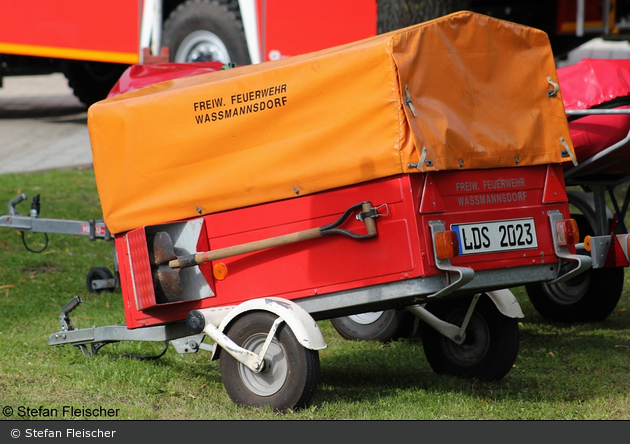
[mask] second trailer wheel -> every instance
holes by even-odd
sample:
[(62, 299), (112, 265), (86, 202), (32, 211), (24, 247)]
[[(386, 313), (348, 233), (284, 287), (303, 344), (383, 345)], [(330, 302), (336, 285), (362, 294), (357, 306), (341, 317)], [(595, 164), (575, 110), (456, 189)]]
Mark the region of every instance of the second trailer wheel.
[[(441, 334), (427, 324), (422, 324), (422, 341), (427, 360), (436, 373), (490, 381), (499, 381), (510, 371), (517, 357), (519, 346), (519, 334), (518, 321), (501, 314), (488, 296), (482, 295), (477, 304), (466, 329), (466, 337), (463, 343), (459, 345)], [(441, 301), (428, 304), (425, 308), (442, 320), (455, 325), (461, 326), (472, 298), (467, 297), (449, 301)]]
[[(266, 354), (264, 368), (260, 373), (256, 373), (230, 355), (225, 350), (221, 351), (220, 364), (221, 374), (225, 388), (232, 401), (239, 405), (262, 407), (268, 406), (277, 411), (306, 407), (313, 395), (317, 385), (319, 374), (319, 356), (317, 351), (308, 349), (302, 346), (286, 323), (282, 323), (279, 327)], [(227, 334), (236, 344), (251, 351), (258, 353), (262, 347), (269, 331), (277, 316), (267, 312), (259, 311), (246, 314), (231, 325)]]
[(114, 277), (110, 270), (106, 267), (95, 267), (90, 270), (87, 275), (86, 280), (86, 284), (88, 292), (93, 293), (99, 294), (103, 292), (113, 292), (115, 287), (107, 287), (95, 289), (93, 283), (98, 280), (108, 280)]
[(386, 311), (370, 312), (331, 319), (331, 322), (336, 331), (344, 338), (350, 340), (374, 340), (387, 343), (410, 335), (414, 328), (415, 316), (411, 313), (405, 310), (399, 309), (384, 310)]

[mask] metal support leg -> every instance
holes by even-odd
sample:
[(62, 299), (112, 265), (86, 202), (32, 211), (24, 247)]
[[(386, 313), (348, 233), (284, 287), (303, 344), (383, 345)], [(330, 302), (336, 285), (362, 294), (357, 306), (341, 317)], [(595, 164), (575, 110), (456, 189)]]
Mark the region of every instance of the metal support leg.
[(406, 309), (440, 333), (460, 346), (464, 342), (466, 335), (465, 331), (479, 299), (481, 295), (481, 293), (474, 296), (466, 314), (463, 322), (461, 326), (457, 326), (444, 321), (434, 315), (420, 305), (409, 306)]
[(596, 223), (595, 231), (598, 236), (610, 234), (608, 232), (608, 224), (606, 208), (606, 202), (605, 198), (606, 194), (606, 191), (604, 187), (596, 187), (593, 191), (594, 199)]

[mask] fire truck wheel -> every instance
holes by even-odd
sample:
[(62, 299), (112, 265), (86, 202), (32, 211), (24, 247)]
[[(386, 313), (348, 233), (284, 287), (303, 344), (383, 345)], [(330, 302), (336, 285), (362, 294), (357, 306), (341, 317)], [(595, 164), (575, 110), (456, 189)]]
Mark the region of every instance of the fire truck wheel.
[(163, 39), (163, 44), (169, 47), (171, 61), (180, 63), (218, 61), (226, 64), (231, 62), (241, 66), (251, 63), (236, 1), (220, 2), (216, 0), (188, 0), (177, 7), (170, 15), (164, 24)]
[(95, 267), (90, 270), (87, 275), (86, 281), (87, 287), (88, 292), (93, 293), (99, 294), (105, 291), (109, 292), (113, 292), (114, 288), (111, 287), (94, 290), (93, 286), (93, 282), (97, 280), (101, 280), (112, 279), (113, 275), (109, 269), (105, 267)]
[[(281, 323), (269, 347), (264, 360), (264, 369), (257, 374), (235, 359), (224, 350), (221, 351), (220, 360), (221, 375), (226, 391), (233, 402), (238, 405), (261, 407), (269, 406), (276, 411), (282, 411), (305, 407), (314, 393), (318, 382), (320, 364), (318, 352), (302, 346), (286, 323)], [(257, 354), (262, 347), (273, 323), (278, 317), (270, 312), (257, 311), (245, 314), (234, 322), (229, 328), (227, 335), (238, 345)]]
[[(441, 334), (427, 324), (422, 323), (422, 337), (425, 354), (430, 365), (437, 374), (453, 375), (468, 378), (475, 378), (486, 381), (497, 381), (503, 378), (512, 367), (517, 357), (519, 346), (519, 332), (517, 319), (507, 317), (500, 313), (492, 301), (485, 295), (479, 299), (468, 325), (464, 342), (460, 346)], [(461, 325), (468, 309), (471, 299), (467, 297), (451, 301), (444, 301), (428, 303), (426, 308), (440, 319), (455, 325)]]
[(128, 66), (121, 64), (98, 62), (69, 61), (64, 70), (64, 74), (68, 81), (69, 86), (73, 91), (73, 93), (84, 105), (89, 106), (98, 101), (105, 99), (110, 91)]
[(350, 340), (374, 340), (386, 343), (402, 338), (410, 336), (414, 328), (415, 316), (411, 313), (403, 309), (391, 309), (386, 311), (371, 312), (331, 319), (331, 322), (336, 331), (344, 338)]
[[(623, 267), (609, 268), (591, 269), (563, 283), (555, 284), (531, 284), (526, 286), (526, 290), (531, 303), (540, 315), (551, 320), (561, 322), (601, 322), (614, 310), (622, 294), (625, 276)], [(576, 220), (581, 237), (595, 233), (586, 216), (579, 214), (572, 214), (571, 217)], [(572, 265), (566, 263), (567, 268)]]

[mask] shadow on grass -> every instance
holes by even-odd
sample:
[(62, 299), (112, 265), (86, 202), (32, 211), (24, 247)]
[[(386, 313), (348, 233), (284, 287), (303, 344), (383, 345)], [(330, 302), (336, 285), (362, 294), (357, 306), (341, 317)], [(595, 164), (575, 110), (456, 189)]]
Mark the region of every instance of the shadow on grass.
[(627, 330), (620, 332), (606, 328), (605, 324), (559, 325), (546, 323), (521, 328), (521, 346), (514, 367), (501, 381), (491, 382), (435, 374), (426, 360), (421, 343), (418, 339), (399, 341), (390, 345), (355, 343), (330, 356), (323, 354), (320, 384), (324, 389), (318, 400), (323, 401), (330, 397), (341, 402), (372, 402), (386, 398), (397, 398), (403, 390), (418, 394), (454, 393), (476, 399), (490, 399), (496, 401), (569, 403), (586, 401), (618, 394), (625, 396), (630, 390), (630, 381), (627, 377), (627, 367), (630, 356), (630, 343)]

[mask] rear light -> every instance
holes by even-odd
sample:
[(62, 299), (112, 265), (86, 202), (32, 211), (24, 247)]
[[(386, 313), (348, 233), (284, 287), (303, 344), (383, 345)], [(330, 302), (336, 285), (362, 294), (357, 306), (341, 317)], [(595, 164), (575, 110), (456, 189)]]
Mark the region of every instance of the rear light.
[(457, 256), (459, 249), (459, 244), (457, 236), (455, 232), (456, 231), (448, 230), (446, 231), (441, 231), (434, 234), (434, 241), (436, 256), (439, 260), (450, 258)]
[(586, 235), (584, 239), (584, 248), (585, 250), (590, 252), (591, 250), (591, 237), (590, 235)]
[(579, 241), (579, 232), (578, 228), (577, 223), (574, 219), (564, 219), (556, 222), (555, 226), (558, 245), (562, 246), (573, 245), (577, 244)]

